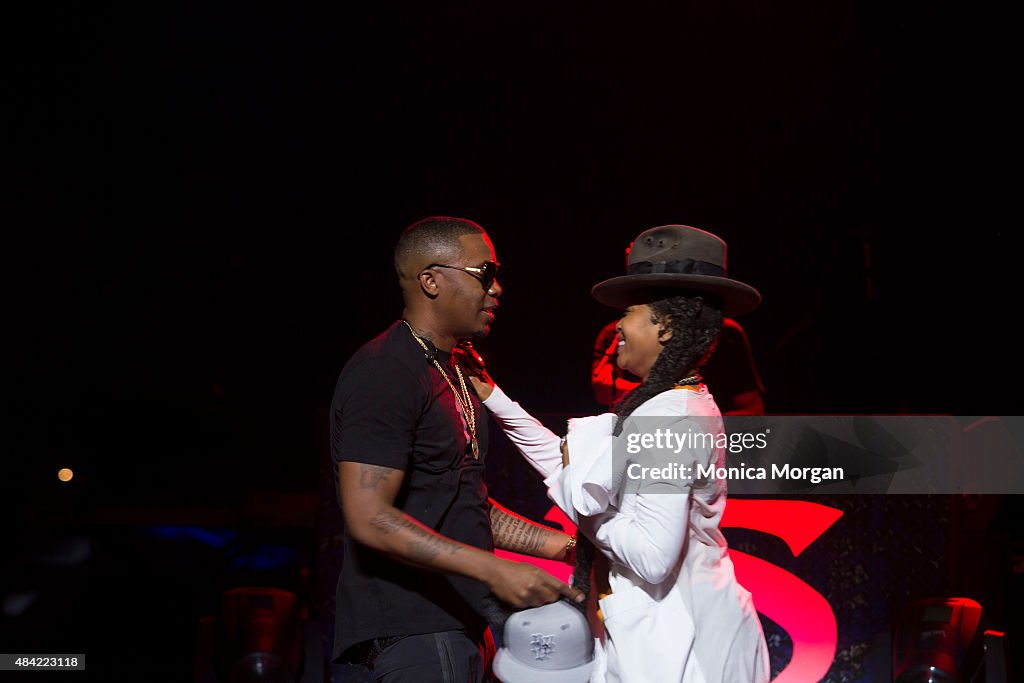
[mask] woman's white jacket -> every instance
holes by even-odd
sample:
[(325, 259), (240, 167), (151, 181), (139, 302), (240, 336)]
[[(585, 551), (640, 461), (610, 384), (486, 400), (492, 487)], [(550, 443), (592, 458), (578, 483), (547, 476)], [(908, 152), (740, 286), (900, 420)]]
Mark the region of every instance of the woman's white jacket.
[(708, 467), (724, 467), (726, 452), (722, 417), (710, 393), (702, 385), (699, 391), (678, 388), (658, 394), (634, 410), (618, 437), (612, 437), (616, 416), (610, 413), (569, 420), (567, 437), (571, 464), (563, 468), (560, 448), (561, 440), (496, 387), (485, 405), (522, 454), (543, 477), (550, 497), (610, 560), (609, 584), (613, 592), (599, 601), (604, 631), (597, 633), (597, 660), (592, 682), (653, 683), (661, 682), (724, 683), (768, 682), (770, 675), (767, 647), (750, 594), (736, 581), (726, 542), (718, 526), (726, 505), (726, 481), (706, 475)]

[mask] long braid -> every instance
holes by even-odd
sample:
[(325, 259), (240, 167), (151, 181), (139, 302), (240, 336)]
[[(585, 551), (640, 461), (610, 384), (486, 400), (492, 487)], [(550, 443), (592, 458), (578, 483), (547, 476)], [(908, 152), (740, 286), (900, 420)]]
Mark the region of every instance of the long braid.
[[(657, 300), (648, 304), (651, 309), (652, 323), (663, 323), (673, 334), (665, 345), (643, 382), (620, 401), (615, 410), (617, 418), (613, 436), (620, 435), (626, 418), (638, 407), (651, 398), (673, 387), (679, 379), (699, 369), (711, 354), (722, 326), (723, 317), (721, 304), (715, 296), (702, 295), (679, 295)], [(587, 598), (580, 605), (588, 605), (591, 585), (590, 577), (597, 550), (589, 538), (579, 535), (576, 548), (576, 563), (572, 578), (572, 585), (583, 592)]]

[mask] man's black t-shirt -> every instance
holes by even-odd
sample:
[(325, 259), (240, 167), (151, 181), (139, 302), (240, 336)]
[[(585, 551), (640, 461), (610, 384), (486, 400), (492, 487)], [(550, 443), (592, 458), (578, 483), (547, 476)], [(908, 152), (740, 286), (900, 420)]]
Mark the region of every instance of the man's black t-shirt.
[[(444, 536), (486, 550), (493, 550), (486, 489), (483, 476), (488, 439), (487, 414), (471, 390), (481, 455), (475, 460), (470, 449), (468, 428), (452, 389), (401, 320), (381, 335), (363, 346), (346, 364), (336, 385), (331, 414), (331, 447), (333, 460), (366, 463), (405, 471), (404, 481), (394, 504), (405, 513)], [(342, 571), (338, 582), (334, 657), (343, 659), (351, 646), (371, 638), (461, 629), (482, 632), (481, 602), (489, 593), (484, 585), (467, 577), (445, 575), (404, 565), (352, 540), (345, 531)], [(460, 387), (449, 353), (435, 352), (456, 388)]]

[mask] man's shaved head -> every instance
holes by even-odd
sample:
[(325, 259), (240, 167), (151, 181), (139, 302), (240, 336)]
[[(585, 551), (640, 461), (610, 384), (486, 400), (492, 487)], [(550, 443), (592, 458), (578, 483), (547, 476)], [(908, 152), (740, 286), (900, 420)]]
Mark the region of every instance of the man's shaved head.
[(417, 273), (428, 265), (435, 263), (449, 263), (460, 255), (462, 248), (459, 238), (465, 235), (479, 234), (486, 235), (485, 231), (477, 224), (466, 219), (441, 216), (425, 218), (409, 226), (401, 235), (396, 246), (394, 257), (395, 268), (400, 280), (416, 277)]

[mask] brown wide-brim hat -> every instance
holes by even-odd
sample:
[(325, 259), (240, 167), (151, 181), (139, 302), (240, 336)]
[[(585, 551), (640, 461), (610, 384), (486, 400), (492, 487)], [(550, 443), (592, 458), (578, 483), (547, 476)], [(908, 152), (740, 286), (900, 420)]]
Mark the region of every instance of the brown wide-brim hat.
[(626, 275), (612, 278), (599, 283), (592, 288), (592, 295), (599, 302), (619, 309), (689, 292), (714, 294), (722, 298), (725, 316), (734, 316), (752, 311), (760, 304), (761, 296), (758, 291), (748, 284), (727, 277), (726, 264), (726, 243), (714, 234), (692, 227), (681, 225), (665, 225), (645, 231), (636, 238), (629, 252)]

